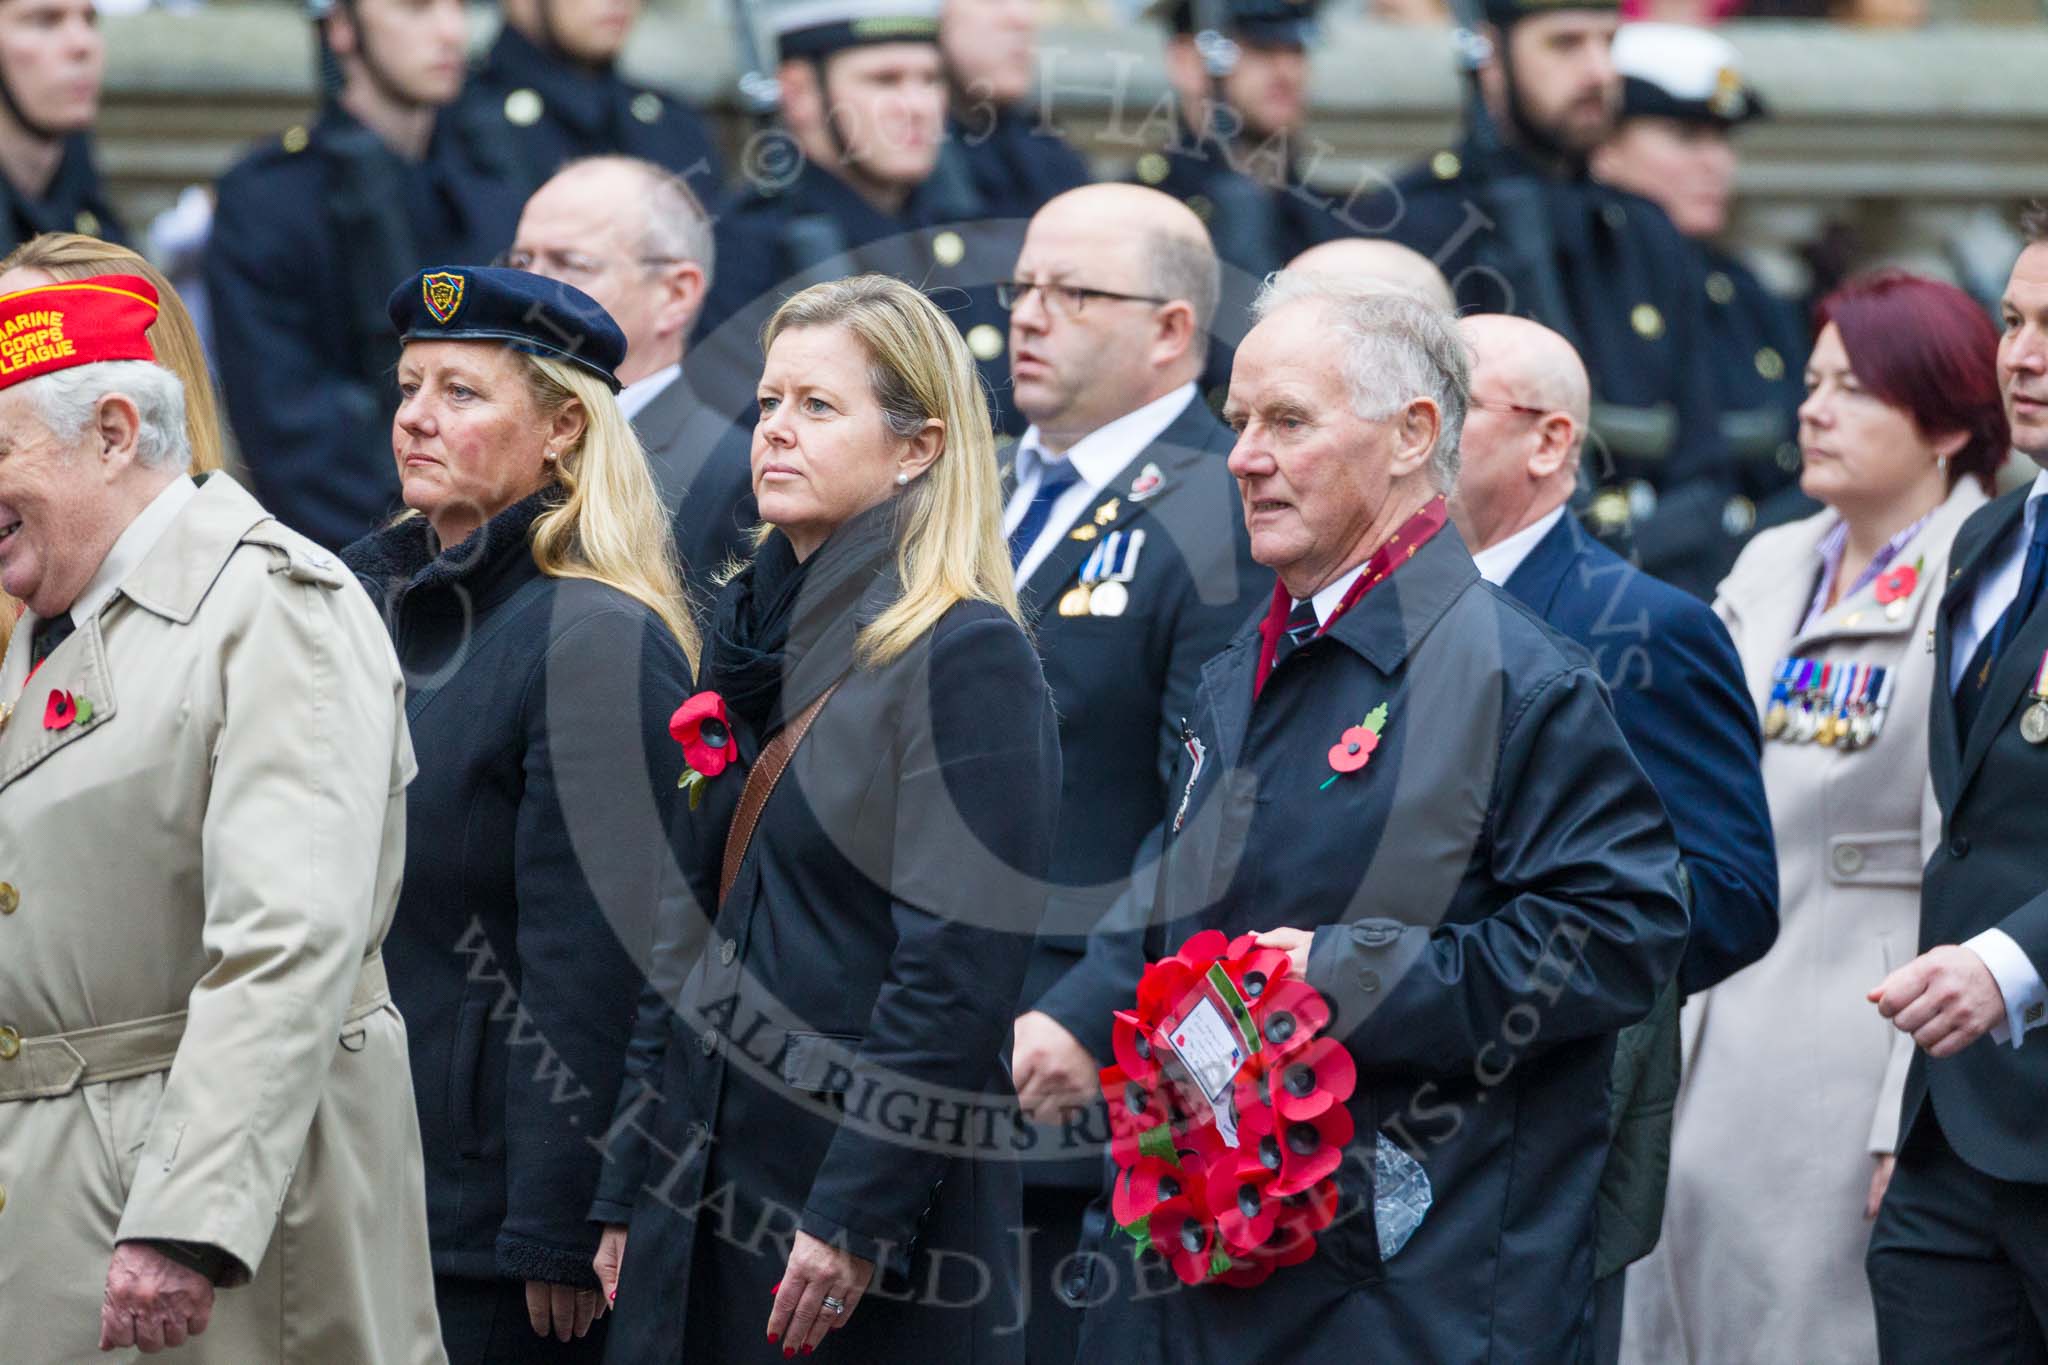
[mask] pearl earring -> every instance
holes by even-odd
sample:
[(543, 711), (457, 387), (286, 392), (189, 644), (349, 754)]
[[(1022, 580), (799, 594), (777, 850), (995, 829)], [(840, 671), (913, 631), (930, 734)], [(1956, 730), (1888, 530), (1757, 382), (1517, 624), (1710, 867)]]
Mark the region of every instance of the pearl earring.
[(553, 464), (559, 459), (558, 452), (553, 449), (550, 449), (545, 452), (544, 459), (546, 463)]
[(895, 482), (899, 487), (908, 485), (910, 481), (910, 475), (906, 472), (899, 472), (896, 476)]

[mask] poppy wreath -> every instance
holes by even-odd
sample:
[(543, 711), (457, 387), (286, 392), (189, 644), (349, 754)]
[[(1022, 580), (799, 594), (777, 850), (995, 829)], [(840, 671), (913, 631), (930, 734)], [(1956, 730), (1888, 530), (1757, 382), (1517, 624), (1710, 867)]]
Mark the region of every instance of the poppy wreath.
[[(1112, 1039), (1115, 1063), (1099, 1072), (1110, 1120), (1112, 1158), (1117, 1168), (1110, 1213), (1142, 1250), (1155, 1250), (1187, 1284), (1257, 1285), (1279, 1269), (1313, 1257), (1318, 1233), (1333, 1221), (1338, 1201), (1334, 1175), (1355, 1132), (1347, 1102), (1357, 1085), (1356, 1063), (1341, 1042), (1321, 1035), (1332, 1015), (1321, 993), (1292, 975), (1287, 952), (1258, 946), (1251, 933), (1232, 940), (1213, 928), (1194, 935), (1176, 953), (1148, 966), (1138, 984), (1136, 1009), (1116, 1012)], [(1238, 1018), (1250, 1054), (1236, 1071), (1229, 1100), (1236, 1117), (1236, 1145), (1225, 1141), (1212, 1108), (1189, 1079), (1167, 1035), (1198, 997), (1221, 999)]]

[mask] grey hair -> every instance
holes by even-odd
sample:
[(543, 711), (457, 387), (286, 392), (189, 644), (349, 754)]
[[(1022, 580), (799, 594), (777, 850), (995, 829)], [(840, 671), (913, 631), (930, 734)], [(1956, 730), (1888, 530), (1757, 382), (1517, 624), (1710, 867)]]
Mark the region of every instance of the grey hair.
[(1197, 237), (1174, 231), (1153, 231), (1147, 234), (1145, 257), (1150, 268), (1152, 293), (1165, 300), (1189, 302), (1193, 315), (1194, 333), (1204, 341), (1195, 350), (1201, 356), (1219, 305), (1221, 286), (1219, 260), (1206, 235)]
[(65, 439), (83, 434), (93, 423), (99, 401), (110, 394), (123, 394), (135, 403), (139, 417), (136, 458), (142, 466), (183, 470), (190, 465), (191, 451), (187, 432), (183, 383), (174, 373), (150, 361), (129, 360), (88, 363), (39, 376), (23, 385), (31, 394), (38, 414), (51, 434)]
[(1282, 271), (1268, 277), (1253, 304), (1255, 322), (1297, 302), (1315, 302), (1335, 317), (1343, 372), (1356, 414), (1367, 420), (1385, 420), (1418, 396), (1434, 401), (1442, 422), (1428, 461), (1432, 484), (1446, 494), (1455, 486), (1459, 467), (1461, 434), (1470, 398), (1470, 359), (1452, 314), (1403, 289), (1350, 278), (1305, 271)]

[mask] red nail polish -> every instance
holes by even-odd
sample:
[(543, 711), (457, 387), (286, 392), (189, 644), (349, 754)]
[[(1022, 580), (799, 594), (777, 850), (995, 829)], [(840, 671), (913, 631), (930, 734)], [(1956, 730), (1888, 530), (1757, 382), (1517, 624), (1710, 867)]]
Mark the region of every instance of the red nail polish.
[(779, 1334), (775, 1332), (771, 1331), (767, 1333), (767, 1340), (770, 1345), (775, 1344), (779, 1338)]
[(806, 1344), (801, 1350), (800, 1354), (805, 1355), (812, 1353), (813, 1349), (812, 1345)]
[(779, 1291), (781, 1283), (779, 1280), (771, 1289), (771, 1297), (775, 1296)]
[(783, 1354), (786, 1358), (793, 1357), (796, 1353), (794, 1348), (789, 1347), (785, 1347)]

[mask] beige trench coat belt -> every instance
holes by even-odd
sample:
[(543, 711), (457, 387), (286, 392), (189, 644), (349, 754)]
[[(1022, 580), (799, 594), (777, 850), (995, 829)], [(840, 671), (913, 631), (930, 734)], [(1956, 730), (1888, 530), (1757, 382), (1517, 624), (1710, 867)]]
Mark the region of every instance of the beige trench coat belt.
[[(0, 1103), (51, 1098), (65, 1095), (84, 1085), (128, 1079), (171, 1069), (186, 1028), (186, 1011), (151, 1018), (40, 1037), (19, 1039), (14, 1048), (0, 1049), (0, 1074)], [(365, 959), (343, 1026), (347, 1027), (390, 1003), (387, 975), (380, 953)]]

